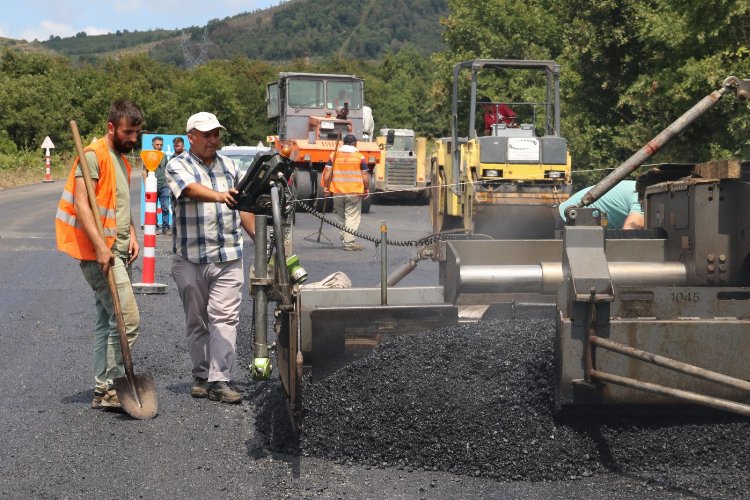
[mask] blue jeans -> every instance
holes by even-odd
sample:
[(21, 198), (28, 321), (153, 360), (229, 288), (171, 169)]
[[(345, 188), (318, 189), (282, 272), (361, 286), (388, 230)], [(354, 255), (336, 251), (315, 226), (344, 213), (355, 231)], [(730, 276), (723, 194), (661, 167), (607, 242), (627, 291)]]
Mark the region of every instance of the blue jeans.
[(159, 203), (162, 209), (162, 228), (166, 229), (170, 228), (170, 221), (171, 217), (170, 212), (171, 192), (168, 186), (164, 186), (157, 190), (158, 197)]

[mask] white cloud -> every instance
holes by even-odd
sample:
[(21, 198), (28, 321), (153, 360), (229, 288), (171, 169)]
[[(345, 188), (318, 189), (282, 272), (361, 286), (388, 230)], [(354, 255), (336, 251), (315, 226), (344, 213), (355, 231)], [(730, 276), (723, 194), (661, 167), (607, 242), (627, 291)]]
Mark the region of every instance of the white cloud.
[(32, 41), (36, 39), (42, 41), (49, 39), (50, 35), (65, 37), (74, 36), (76, 32), (74, 31), (73, 27), (67, 24), (44, 20), (37, 26), (24, 29), (20, 34), (21, 38), (28, 41)]
[(144, 31), (157, 28), (171, 29), (205, 25), (211, 19), (221, 19), (244, 12), (280, 4), (281, 0), (210, 0), (211, 9), (206, 9), (206, 0), (110, 0), (106, 3), (99, 0), (21, 0), (23, 7), (11, 16), (4, 16), (5, 10), (16, 9), (17, 0), (0, 0), (0, 36), (17, 39), (46, 41), (50, 36), (71, 37), (82, 31), (92, 36), (127, 29), (131, 31)]
[(104, 28), (100, 28), (90, 26), (86, 27), (81, 31), (87, 32), (85, 33), (90, 36), (107, 34), (112, 32), (111, 30)]
[(21, 38), (28, 41), (32, 41), (35, 39), (42, 41), (48, 40), (52, 36), (68, 37), (75, 36), (78, 32), (82, 31), (91, 36), (96, 35), (106, 34), (112, 31), (105, 28), (100, 28), (92, 26), (88, 26), (82, 29), (78, 30), (68, 24), (60, 23), (44, 20), (36, 27), (26, 29), (21, 32)]
[[(137, 12), (142, 10), (143, 8), (140, 1), (134, 0), (128, 0), (124, 1), (116, 1), (110, 2), (110, 5), (114, 11), (118, 13), (122, 13)], [(153, 6), (149, 6), (149, 10), (150, 8)]]

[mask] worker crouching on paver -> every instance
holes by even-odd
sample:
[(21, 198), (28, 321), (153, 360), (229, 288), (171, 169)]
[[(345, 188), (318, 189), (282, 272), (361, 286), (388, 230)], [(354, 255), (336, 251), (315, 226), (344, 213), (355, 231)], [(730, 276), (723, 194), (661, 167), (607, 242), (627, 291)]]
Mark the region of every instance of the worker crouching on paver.
[[(636, 181), (625, 180), (620, 182), (589, 206), (598, 209), (607, 214), (607, 228), (612, 229), (638, 230), (644, 228), (645, 223), (644, 214), (639, 201), (636, 189)], [(577, 192), (559, 206), (560, 217), (565, 221), (565, 210), (570, 206), (577, 205), (583, 197), (593, 186), (589, 186)]]
[[(361, 219), (362, 199), (369, 196), (369, 182), (368, 167), (364, 157), (356, 148), (357, 138), (352, 134), (347, 134), (343, 139), (343, 146), (332, 154), (327, 163), (323, 173), (323, 182), (324, 190), (326, 197), (330, 193), (334, 195), (333, 205), (338, 217), (339, 222), (356, 231), (359, 226)], [(347, 251), (357, 251), (362, 250), (362, 246), (356, 243), (356, 237), (344, 231), (340, 231), (343, 249)]]
[(185, 312), (187, 344), (193, 367), (194, 383), (190, 394), (195, 398), (207, 398), (227, 403), (240, 403), (242, 395), (229, 386), (235, 355), (236, 332), (240, 314), (241, 290), (244, 280), (242, 257), (243, 240), (241, 226), (254, 238), (254, 215), (235, 210), (237, 191), (235, 187), (240, 179), (240, 170), (233, 160), (217, 153), (220, 146), (220, 130), (224, 128), (213, 113), (199, 112), (188, 119), (186, 128), (191, 147), (189, 151), (171, 160), (167, 166), (167, 182), (176, 201), (174, 208), (172, 275), (176, 282)]
[(81, 169), (77, 158), (69, 175), (59, 204), (55, 223), (58, 249), (79, 260), (84, 277), (94, 291), (97, 317), (94, 344), (95, 387), (92, 408), (121, 408), (113, 385), (113, 380), (125, 375), (113, 300), (107, 280), (108, 273), (113, 273), (118, 293), (129, 346), (132, 347), (138, 335), (140, 318), (131, 283), (131, 265), (139, 255), (139, 247), (130, 211), (130, 178), (131, 166), (124, 156), (136, 146), (142, 127), (143, 115), (139, 107), (133, 102), (121, 100), (113, 103), (110, 107), (105, 137), (94, 141), (84, 150), (94, 186), (94, 190), (104, 230), (104, 238), (100, 233), (90, 205)]

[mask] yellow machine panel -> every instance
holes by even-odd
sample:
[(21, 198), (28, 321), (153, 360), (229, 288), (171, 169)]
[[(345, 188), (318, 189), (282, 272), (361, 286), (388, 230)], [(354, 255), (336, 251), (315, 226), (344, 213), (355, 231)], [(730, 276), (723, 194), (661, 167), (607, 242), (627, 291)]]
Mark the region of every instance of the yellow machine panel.
[[(476, 60), (456, 64), (454, 68), (453, 123), (453, 137), (438, 140), (431, 161), (433, 230), (438, 231), (462, 229), (468, 232), (479, 232), (501, 239), (526, 239), (551, 238), (562, 222), (557, 213), (557, 206), (571, 195), (571, 160), (566, 141), (559, 133), (559, 66), (551, 61)], [(484, 69), (527, 69), (545, 71), (548, 101), (541, 103), (513, 103), (520, 116), (525, 105), (531, 110), (521, 115), (531, 123), (506, 123), (501, 120), (487, 129), (490, 135), (478, 136), (475, 124), (479, 117), (478, 110), (498, 109), (506, 104), (490, 101), (477, 102), (477, 74)], [(472, 80), (466, 136), (460, 138), (458, 128), (458, 75), (462, 69), (471, 69)]]

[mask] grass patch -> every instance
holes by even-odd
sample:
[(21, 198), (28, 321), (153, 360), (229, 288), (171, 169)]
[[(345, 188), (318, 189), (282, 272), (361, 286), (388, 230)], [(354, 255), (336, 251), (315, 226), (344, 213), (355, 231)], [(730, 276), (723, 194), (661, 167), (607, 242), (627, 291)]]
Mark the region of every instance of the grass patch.
[[(11, 154), (0, 154), (0, 190), (42, 182), (46, 173), (44, 150), (37, 151), (21, 151)], [(68, 174), (72, 160), (71, 154), (51, 154), (50, 164), (52, 179), (56, 181), (64, 181)]]
[[(43, 182), (46, 173), (44, 150), (36, 151), (20, 151), (14, 154), (0, 153), (0, 190)], [(67, 179), (75, 156), (70, 153), (65, 152), (58, 154), (53, 153), (50, 160), (51, 176), (54, 181), (64, 183)], [(134, 152), (126, 155), (134, 169), (140, 168), (140, 157)]]

